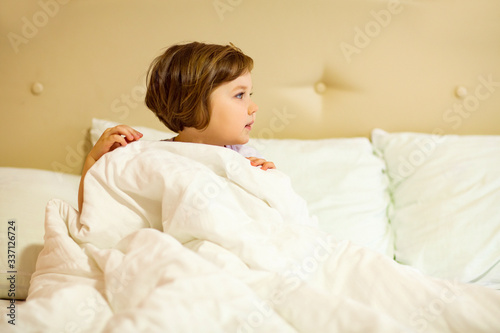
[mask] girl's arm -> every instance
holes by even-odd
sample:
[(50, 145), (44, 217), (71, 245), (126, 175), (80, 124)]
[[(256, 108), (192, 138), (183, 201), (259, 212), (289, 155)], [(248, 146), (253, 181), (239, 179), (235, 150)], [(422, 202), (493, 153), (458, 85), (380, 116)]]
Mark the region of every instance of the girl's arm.
[(83, 195), (84, 179), (87, 172), (96, 162), (100, 158), (106, 153), (111, 151), (119, 147), (124, 146), (131, 142), (139, 140), (143, 135), (134, 129), (126, 125), (119, 125), (114, 127), (106, 129), (87, 156), (83, 168), (79, 187), (78, 198), (78, 207), (80, 212), (82, 211), (83, 199), (84, 201)]

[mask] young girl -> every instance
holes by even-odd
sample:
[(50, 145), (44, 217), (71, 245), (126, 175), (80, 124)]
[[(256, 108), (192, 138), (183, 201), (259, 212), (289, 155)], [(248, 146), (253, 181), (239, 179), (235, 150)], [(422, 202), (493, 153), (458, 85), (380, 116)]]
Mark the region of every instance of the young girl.
[[(264, 159), (252, 148), (244, 146), (248, 141), (258, 107), (251, 99), (252, 84), (251, 73), (253, 66), (253, 60), (231, 44), (226, 46), (194, 42), (192, 43), (172, 46), (154, 60), (149, 69), (146, 104), (167, 127), (178, 134), (172, 141), (198, 143), (222, 146), (236, 151), (248, 158), (253, 166), (257, 166), (264, 170), (276, 168), (274, 163)], [(105, 130), (86, 158), (81, 177), (78, 200), (80, 212), (83, 204), (83, 184), (86, 173), (95, 162), (106, 153), (140, 139), (142, 134), (129, 126), (120, 125)]]

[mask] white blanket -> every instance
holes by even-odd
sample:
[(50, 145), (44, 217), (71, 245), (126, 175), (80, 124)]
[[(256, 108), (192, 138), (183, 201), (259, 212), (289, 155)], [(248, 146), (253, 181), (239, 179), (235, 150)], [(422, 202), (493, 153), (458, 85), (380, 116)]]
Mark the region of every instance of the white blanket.
[(278, 170), (262, 171), (237, 153), (228, 149), (203, 145), (166, 142), (137, 142), (107, 154), (92, 167), (85, 179), (85, 200), (81, 215), (64, 201), (54, 200), (47, 205), (45, 245), (38, 259), (27, 302), (17, 307), (16, 326), (8, 324), (6, 315), (1, 320), (0, 331), (45, 332), (365, 332), (494, 332), (500, 328), (500, 292), (486, 288), (429, 278), (410, 268), (400, 265), (381, 255), (353, 245), (346, 241), (336, 241), (316, 228), (314, 218), (310, 217), (305, 203), (293, 190), (287, 177)]

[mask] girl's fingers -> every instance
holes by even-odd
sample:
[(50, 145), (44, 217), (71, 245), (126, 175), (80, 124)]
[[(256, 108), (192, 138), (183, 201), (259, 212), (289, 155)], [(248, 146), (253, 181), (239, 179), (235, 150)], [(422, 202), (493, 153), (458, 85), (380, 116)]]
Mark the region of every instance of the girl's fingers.
[(96, 143), (89, 153), (96, 162), (102, 155), (115, 149), (118, 147), (127, 145), (127, 141), (122, 135), (118, 134), (114, 134), (110, 131), (106, 132), (106, 130)]
[(127, 135), (127, 137), (130, 141), (130, 139), (136, 140), (140, 139), (143, 135), (138, 131), (132, 128), (127, 126), (128, 131), (131, 136), (131, 138)]
[(116, 145), (121, 146), (126, 146), (128, 142), (127, 141), (125, 137), (119, 134), (111, 134), (105, 141), (105, 145), (107, 148), (111, 148), (111, 147)]
[(250, 160), (252, 165), (256, 166), (261, 165), (265, 162), (266, 162), (265, 160), (260, 158), (254, 157), (248, 157), (246, 158)]
[(115, 142), (114, 142), (109, 149), (109, 151), (112, 151), (117, 148), (123, 145), (119, 144), (121, 143)]
[(143, 134), (127, 125), (117, 125), (117, 126), (110, 128), (107, 129), (103, 134), (103, 135), (107, 135), (109, 136), (117, 134), (126, 138), (127, 142), (130, 142), (138, 140), (142, 138)]
[(276, 169), (276, 168), (273, 162), (267, 161), (263, 163), (261, 169), (264, 170), (272, 169)]
[(117, 148), (121, 146), (126, 146), (128, 143), (139, 140), (143, 135), (138, 131), (126, 125), (118, 125), (111, 128), (107, 128), (103, 133), (90, 152), (89, 155), (96, 161), (103, 155), (108, 152), (112, 151)]
[(119, 133), (122, 135), (126, 138), (127, 142), (130, 142), (139, 140), (143, 136), (142, 133), (139, 132), (133, 129), (134, 128), (127, 127), (126, 129)]
[(262, 171), (263, 170), (274, 169), (276, 168), (273, 162), (269, 161), (266, 161), (265, 159), (254, 157), (247, 157), (251, 162), (252, 166), (261, 166)]

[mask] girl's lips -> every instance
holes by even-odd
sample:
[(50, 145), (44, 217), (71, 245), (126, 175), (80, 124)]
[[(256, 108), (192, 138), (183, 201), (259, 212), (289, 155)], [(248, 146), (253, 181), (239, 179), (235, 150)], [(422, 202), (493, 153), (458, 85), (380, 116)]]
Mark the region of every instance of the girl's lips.
[(254, 124), (254, 121), (253, 121), (249, 123), (244, 127), (250, 129), (251, 129), (253, 124)]

